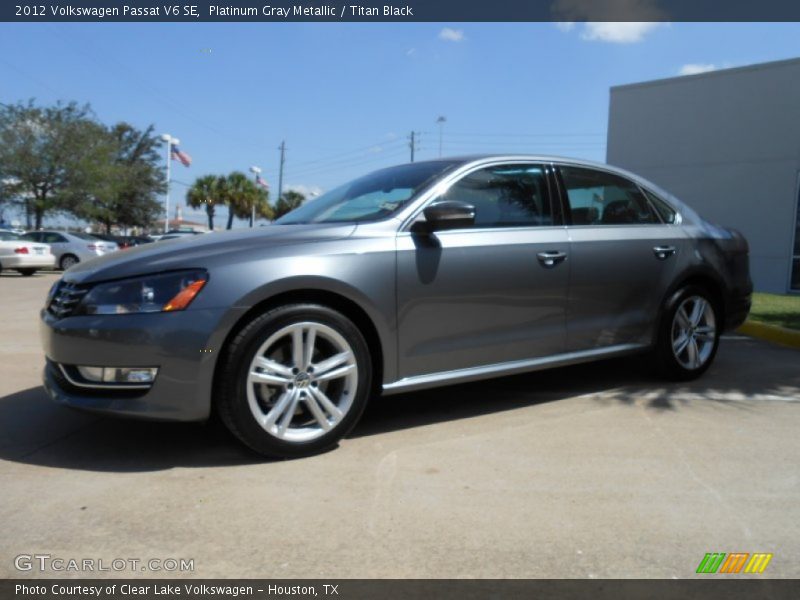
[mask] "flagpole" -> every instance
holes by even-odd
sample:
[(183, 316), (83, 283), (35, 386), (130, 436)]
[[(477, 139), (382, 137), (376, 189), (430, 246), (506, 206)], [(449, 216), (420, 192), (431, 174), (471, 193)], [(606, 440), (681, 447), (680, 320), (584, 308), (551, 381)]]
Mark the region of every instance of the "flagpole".
[(166, 185), (164, 206), (165, 210), (164, 233), (166, 234), (169, 229), (169, 197), (170, 179), (171, 157), (171, 147), (174, 140), (170, 134), (162, 134), (161, 139), (166, 142)]

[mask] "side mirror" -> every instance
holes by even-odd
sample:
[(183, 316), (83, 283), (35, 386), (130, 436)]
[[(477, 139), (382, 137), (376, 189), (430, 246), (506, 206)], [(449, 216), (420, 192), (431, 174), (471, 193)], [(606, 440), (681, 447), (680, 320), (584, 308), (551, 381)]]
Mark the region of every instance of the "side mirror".
[(422, 211), (426, 221), (415, 223), (421, 227), (416, 227), (417, 230), (421, 229), (430, 233), (442, 230), (463, 228), (473, 226), (476, 212), (473, 205), (461, 201), (453, 200), (443, 200), (432, 203)]

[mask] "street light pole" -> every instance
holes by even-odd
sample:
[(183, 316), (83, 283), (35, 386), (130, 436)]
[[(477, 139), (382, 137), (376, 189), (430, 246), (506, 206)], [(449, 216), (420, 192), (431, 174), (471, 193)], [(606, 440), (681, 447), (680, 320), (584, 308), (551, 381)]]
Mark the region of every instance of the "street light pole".
[[(258, 186), (258, 180), (259, 176), (262, 171), (260, 167), (255, 166), (251, 166), (250, 169), (251, 172), (254, 173), (256, 185)], [(251, 214), (250, 227), (253, 228), (254, 226), (255, 218), (256, 214), (255, 209), (255, 198), (251, 208)]]

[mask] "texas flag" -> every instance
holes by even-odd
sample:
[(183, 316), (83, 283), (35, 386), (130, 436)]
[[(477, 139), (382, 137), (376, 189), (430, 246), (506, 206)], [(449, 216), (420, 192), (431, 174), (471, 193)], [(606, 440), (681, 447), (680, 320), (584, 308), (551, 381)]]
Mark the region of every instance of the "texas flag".
[(186, 153), (182, 151), (176, 146), (171, 146), (171, 156), (172, 160), (177, 160), (181, 162), (185, 167), (189, 167), (192, 161), (191, 157)]

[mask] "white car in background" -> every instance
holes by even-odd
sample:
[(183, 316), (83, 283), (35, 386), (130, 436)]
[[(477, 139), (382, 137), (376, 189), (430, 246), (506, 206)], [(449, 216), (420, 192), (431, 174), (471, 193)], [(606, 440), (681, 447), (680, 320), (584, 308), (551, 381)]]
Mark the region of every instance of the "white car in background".
[(83, 233), (56, 231), (33, 231), (22, 235), (21, 239), (33, 242), (48, 244), (59, 268), (66, 270), (77, 263), (120, 250), (117, 243), (101, 240), (91, 235)]
[(55, 258), (49, 246), (24, 240), (17, 234), (10, 231), (0, 231), (0, 273), (5, 269), (14, 270), (25, 276), (31, 276), (39, 269), (52, 269), (55, 265)]

